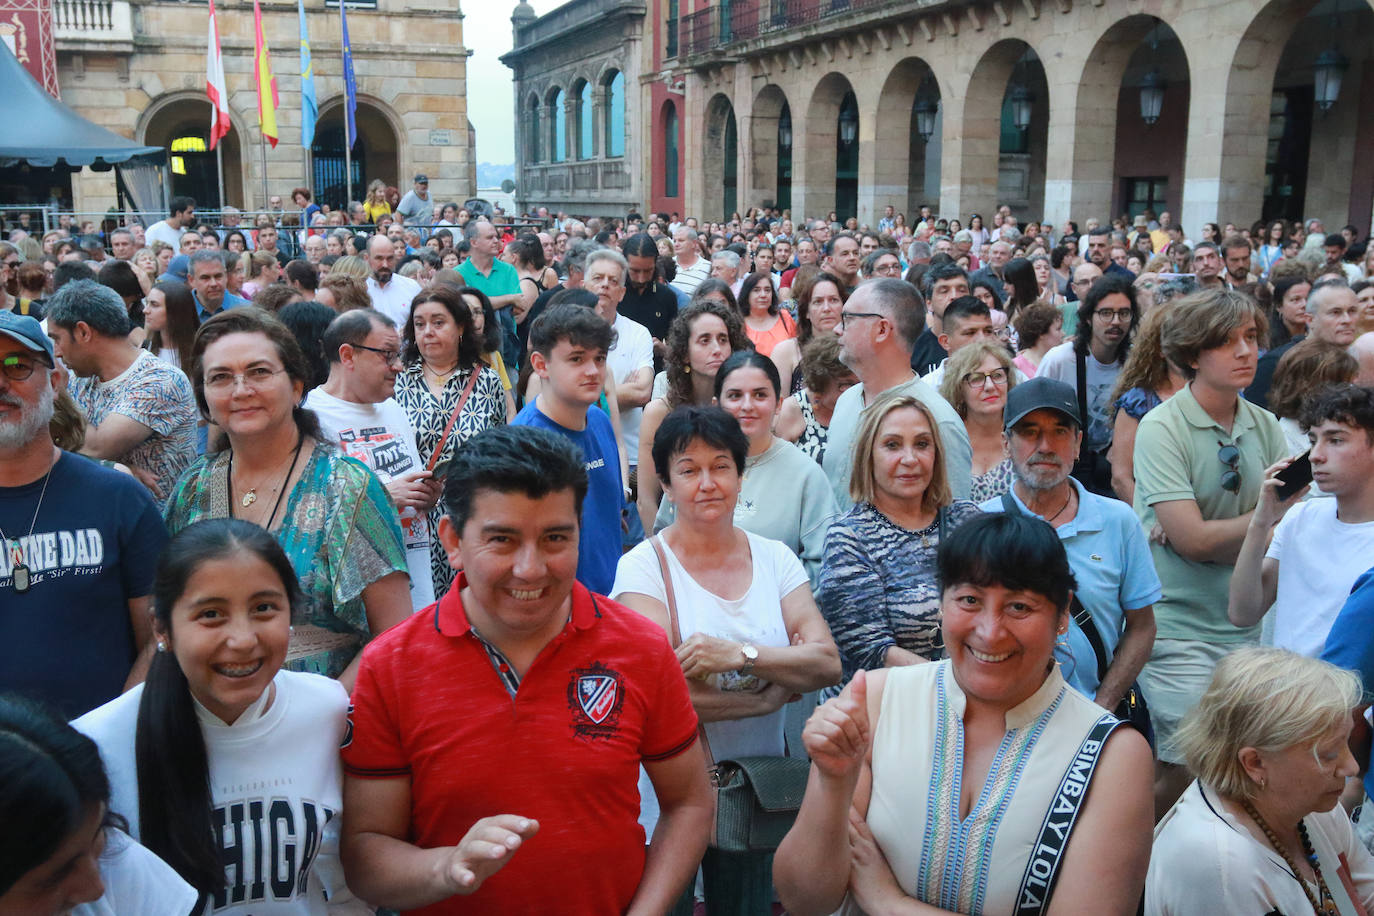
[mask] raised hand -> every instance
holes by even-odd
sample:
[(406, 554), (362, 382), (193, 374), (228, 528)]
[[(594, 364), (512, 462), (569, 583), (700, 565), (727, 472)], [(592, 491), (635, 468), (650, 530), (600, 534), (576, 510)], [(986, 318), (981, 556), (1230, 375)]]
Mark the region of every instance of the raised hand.
[(857, 772), (865, 757), (871, 741), (867, 696), (867, 674), (860, 669), (841, 694), (817, 708), (805, 725), (802, 737), (804, 745), (813, 764), (823, 777), (846, 778)]
[(525, 841), (536, 834), (540, 826), (537, 821), (516, 815), (505, 814), (482, 818), (471, 827), (457, 846), (453, 848), (445, 867), (444, 878), (455, 894), (466, 895), (476, 892), (487, 879), (504, 867)]

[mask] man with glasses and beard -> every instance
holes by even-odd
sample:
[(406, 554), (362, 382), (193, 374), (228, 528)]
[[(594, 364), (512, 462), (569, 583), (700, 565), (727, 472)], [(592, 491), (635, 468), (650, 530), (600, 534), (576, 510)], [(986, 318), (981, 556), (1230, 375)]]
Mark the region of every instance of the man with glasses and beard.
[(1259, 643), (1259, 626), (1235, 627), (1227, 617), (1230, 580), (1267, 470), (1289, 455), (1276, 417), (1240, 397), (1253, 378), (1267, 320), (1256, 302), (1244, 293), (1212, 288), (1178, 298), (1160, 339), (1164, 357), (1184, 372), (1188, 385), (1140, 420), (1134, 455), (1136, 483), (1133, 506), (1151, 540), (1151, 551), (1164, 593), (1154, 607), (1157, 633), (1151, 656), (1139, 679), (1149, 705), (1158, 743), (1155, 795), (1157, 817), (1168, 811), (1192, 778), (1174, 741), (1180, 719), (1202, 697), (1218, 659), (1238, 648)]
[(0, 689), (0, 693), (13, 691), (51, 703), (71, 719), (108, 701), (142, 680), (152, 646), (149, 607), (156, 561), (168, 537), (151, 495), (135, 478), (56, 447), (49, 430), (62, 373), (55, 366), (54, 347), (34, 318), (0, 311), (0, 546)]

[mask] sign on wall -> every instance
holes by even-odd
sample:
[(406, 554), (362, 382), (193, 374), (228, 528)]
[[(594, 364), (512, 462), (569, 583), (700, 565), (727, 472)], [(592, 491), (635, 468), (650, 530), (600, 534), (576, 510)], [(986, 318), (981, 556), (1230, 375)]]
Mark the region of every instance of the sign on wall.
[(0, 38), (19, 61), (47, 92), (55, 98), (60, 98), (53, 37), (53, 14), (51, 0), (0, 0)]

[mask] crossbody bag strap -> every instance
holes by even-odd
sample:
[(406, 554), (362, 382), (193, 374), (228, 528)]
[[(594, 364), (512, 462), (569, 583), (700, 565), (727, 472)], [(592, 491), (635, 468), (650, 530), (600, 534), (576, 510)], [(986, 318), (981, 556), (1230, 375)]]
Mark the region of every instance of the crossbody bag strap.
[[(1078, 596), (1075, 592), (1072, 597), (1071, 612), (1073, 619), (1090, 643), (1096, 659), (1098, 679), (1100, 683), (1109, 665), (1104, 641), (1094, 619), (1080, 601)], [(1020, 510), (1010, 492), (1002, 493), (1001, 501), (1004, 512), (1011, 514), (1020, 514)]]
[(1100, 717), (1087, 735), (1067, 767), (1046, 814), (1019, 887), (1015, 916), (1040, 916), (1046, 912), (1055, 887), (1063, 857), (1106, 742), (1112, 732), (1123, 724), (1109, 713)]
[[(657, 556), (665, 591), (666, 603), (669, 615), (669, 634), (672, 646), (675, 651), (682, 641), (679, 618), (673, 585), (664, 545), (659, 535), (654, 535), (649, 540)], [(699, 723), (698, 736), (706, 755), (709, 769), (714, 779), (716, 764), (704, 726)]]
[(1075, 346), (1077, 394), (1077, 400), (1079, 405), (1081, 429), (1086, 430), (1088, 425), (1087, 388), (1086, 377), (1086, 358), (1084, 354), (1078, 352)]
[(462, 392), (455, 408), (446, 426), (432, 455), (426, 465), (426, 470), (432, 471), (438, 463), (453, 428), (474, 387), (478, 377), (483, 370), (483, 366), (479, 363), (474, 369)]

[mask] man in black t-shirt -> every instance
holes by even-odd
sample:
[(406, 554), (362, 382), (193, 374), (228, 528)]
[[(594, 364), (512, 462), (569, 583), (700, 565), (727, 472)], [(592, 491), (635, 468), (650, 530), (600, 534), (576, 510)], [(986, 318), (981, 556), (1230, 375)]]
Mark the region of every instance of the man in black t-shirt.
[(627, 289), (617, 311), (645, 326), (651, 333), (654, 343), (654, 368), (656, 373), (663, 369), (668, 331), (678, 311), (677, 296), (668, 284), (660, 282), (657, 273), (657, 247), (648, 234), (637, 234), (625, 240), (620, 247), (629, 264)]

